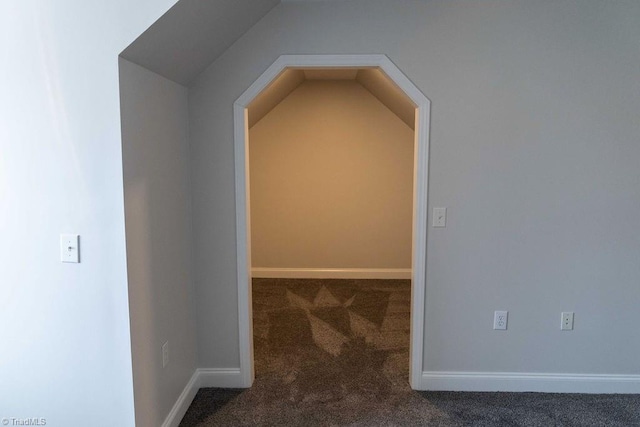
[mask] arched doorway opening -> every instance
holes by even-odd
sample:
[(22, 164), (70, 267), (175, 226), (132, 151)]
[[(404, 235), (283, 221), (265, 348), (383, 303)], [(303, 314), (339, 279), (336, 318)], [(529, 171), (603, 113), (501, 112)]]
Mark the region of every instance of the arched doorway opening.
[[(384, 75), (390, 84), (389, 90), (398, 90), (413, 103), (413, 123), (415, 128), (413, 154), (413, 187), (411, 233), (411, 319), (410, 323), (409, 380), (413, 388), (419, 387), (423, 362), (423, 337), (424, 323), (427, 214), (429, 115), (429, 101), (385, 55), (342, 55), (336, 56), (314, 55), (287, 55), (281, 57), (258, 78), (254, 83), (236, 102), (234, 108), (234, 125), (236, 180), (237, 271), (238, 277), (240, 367), (243, 384), (248, 387), (252, 384), (254, 376), (251, 283), (251, 230), (249, 192), (249, 122), (248, 107), (265, 91), (274, 90), (278, 78), (284, 73), (302, 69), (322, 71), (333, 70), (373, 70)], [(379, 93), (384, 98), (384, 87)]]

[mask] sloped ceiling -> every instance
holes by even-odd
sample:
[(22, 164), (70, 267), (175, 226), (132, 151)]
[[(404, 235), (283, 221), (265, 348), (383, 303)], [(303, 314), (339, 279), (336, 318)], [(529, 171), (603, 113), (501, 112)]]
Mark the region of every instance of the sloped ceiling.
[(404, 92), (378, 68), (369, 68), (359, 70), (355, 79), (391, 111), (395, 114), (412, 129), (415, 129), (415, 111), (416, 107)]
[[(228, 48), (272, 9), (279, 4), (281, 0), (180, 0), (121, 53), (123, 58), (183, 85), (187, 86), (223, 53)], [(376, 68), (344, 68), (330, 69), (317, 68), (313, 69), (287, 69), (260, 95), (254, 100), (249, 109), (249, 126), (251, 127), (301, 84), (305, 80), (355, 80), (368, 90), (413, 130), (415, 107), (404, 94), (383, 72)]]
[(415, 129), (415, 106), (405, 94), (378, 68), (339, 68), (333, 69), (318, 68), (314, 69), (286, 69), (263, 91), (254, 99), (248, 107), (248, 126), (252, 127), (300, 85), (304, 80), (353, 80), (360, 84), (412, 129)]
[(230, 46), (280, 2), (279, 0), (180, 0), (121, 53), (122, 57), (180, 84), (187, 85), (213, 62)]
[(266, 115), (300, 85), (305, 79), (304, 71), (296, 69), (286, 69), (266, 88), (250, 103), (248, 110), (248, 127), (250, 128)]

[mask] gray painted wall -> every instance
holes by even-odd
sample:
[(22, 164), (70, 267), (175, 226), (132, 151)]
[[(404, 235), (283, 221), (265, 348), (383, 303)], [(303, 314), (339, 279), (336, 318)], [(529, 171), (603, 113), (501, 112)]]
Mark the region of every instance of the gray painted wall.
[[(191, 225), (187, 88), (120, 58), (120, 77), (125, 213), (132, 350), (134, 394), (137, 426), (158, 426), (163, 422), (196, 368), (197, 354), (194, 295), (192, 286)], [(164, 342), (169, 342), (169, 363), (163, 369), (161, 348)]]
[[(429, 205), (450, 208), (447, 229), (429, 229), (428, 244), (425, 337), (425, 371), (494, 371), (640, 374), (637, 355), (640, 351), (640, 313), (636, 308), (640, 295), (640, 146), (639, 142), (640, 80), (637, 73), (640, 60), (640, 3), (633, 1), (501, 1), (354, 1), (281, 4), (240, 39), (190, 87), (190, 116), (195, 268), (197, 291), (200, 364), (204, 367), (238, 367), (232, 103), (280, 54), (386, 53), (432, 101)], [(509, 331), (492, 331), (492, 312), (498, 309), (510, 310)], [(576, 311), (575, 331), (560, 332), (560, 311)]]

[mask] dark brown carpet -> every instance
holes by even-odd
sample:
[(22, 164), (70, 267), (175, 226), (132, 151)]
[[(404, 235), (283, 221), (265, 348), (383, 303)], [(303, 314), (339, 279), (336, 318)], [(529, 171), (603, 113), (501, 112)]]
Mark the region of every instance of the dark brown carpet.
[(251, 390), (209, 389), (200, 389), (180, 426), (196, 426), (290, 425), (297, 426), (542, 426), (640, 426), (640, 395), (588, 395), (521, 393), (457, 393), (412, 391), (408, 385), (410, 282), (401, 280), (309, 280), (253, 279), (254, 338), (256, 379)]

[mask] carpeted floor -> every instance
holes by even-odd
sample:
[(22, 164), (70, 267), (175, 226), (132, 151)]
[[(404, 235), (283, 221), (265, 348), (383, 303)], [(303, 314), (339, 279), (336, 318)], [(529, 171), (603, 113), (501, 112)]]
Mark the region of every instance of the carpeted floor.
[(238, 426), (247, 425), (342, 426), (587, 426), (640, 426), (640, 395), (579, 395), (571, 394), (413, 392), (408, 385), (410, 282), (402, 280), (331, 280), (253, 279), (254, 338), (256, 379), (251, 389), (200, 389), (180, 426)]

